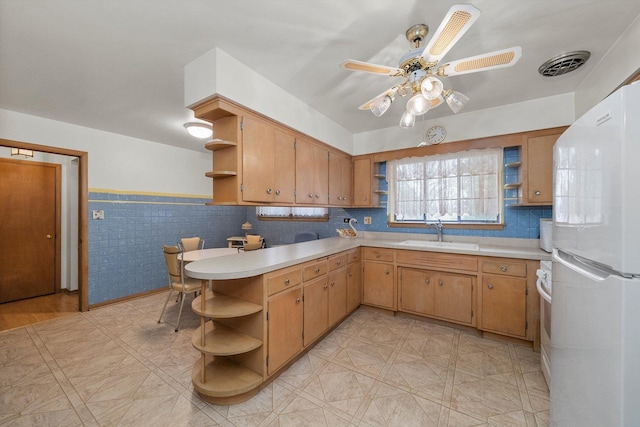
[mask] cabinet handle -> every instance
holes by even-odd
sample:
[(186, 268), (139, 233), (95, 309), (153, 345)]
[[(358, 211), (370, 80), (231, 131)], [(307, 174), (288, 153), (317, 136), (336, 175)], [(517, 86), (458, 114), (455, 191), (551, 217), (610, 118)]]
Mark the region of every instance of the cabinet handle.
[(351, 277), (353, 276), (352, 272), (350, 271), (349, 270), (348, 276)]
[(324, 290), (325, 288), (325, 290), (329, 287), (325, 284), (323, 287)]
[(507, 266), (502, 265), (500, 268), (500, 269), (502, 272), (506, 272), (507, 270)]
[(266, 192), (268, 193), (266, 194), (271, 194), (272, 193), (272, 189), (271, 188), (267, 188)]
[(320, 271), (319, 267), (316, 267), (315, 272), (317, 275)]
[(426, 279), (425, 280), (425, 284), (429, 284), (430, 283), (430, 279), (428, 278)]
[(376, 258), (380, 258), (380, 254), (378, 253), (376, 253), (375, 256)]
[(334, 287), (335, 283), (335, 281), (332, 281), (331, 284), (332, 287)]
[(534, 191), (534, 195), (538, 196), (539, 195), (541, 194), (540, 191), (536, 191), (538, 190)]
[(311, 193), (309, 193), (308, 196), (309, 198), (313, 198), (313, 194)]
[(297, 298), (296, 299), (295, 301), (297, 305), (298, 304), (300, 303), (300, 298), (299, 297)]
[(284, 282), (285, 285), (289, 285), (290, 283), (290, 279), (286, 279)]
[(443, 286), (443, 281), (441, 280), (439, 280), (438, 283), (439, 286)]
[(315, 197), (318, 198), (320, 197), (319, 194), (316, 194)]
[(335, 263), (339, 266), (341, 264), (341, 260), (340, 260)]
[(494, 285), (491, 283), (490, 283), (487, 285), (488, 289), (493, 289)]
[(367, 201), (367, 197), (363, 197), (363, 201)]
[(386, 270), (385, 273), (385, 275), (389, 275), (390, 271), (388, 270)]
[(275, 194), (277, 195), (281, 195), (279, 194), (281, 193), (279, 189), (277, 190), (276, 190)]

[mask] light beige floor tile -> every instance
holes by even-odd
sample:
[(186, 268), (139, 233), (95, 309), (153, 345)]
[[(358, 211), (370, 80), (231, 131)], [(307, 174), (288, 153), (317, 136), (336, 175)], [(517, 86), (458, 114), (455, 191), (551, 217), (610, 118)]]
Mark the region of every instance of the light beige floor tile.
[(471, 382), (455, 385), (454, 388), (451, 401), (451, 408), (460, 412), (476, 417), (484, 419), (495, 416), (522, 410), (520, 394), (518, 388), (499, 382), (491, 380), (480, 380), (482, 381)]

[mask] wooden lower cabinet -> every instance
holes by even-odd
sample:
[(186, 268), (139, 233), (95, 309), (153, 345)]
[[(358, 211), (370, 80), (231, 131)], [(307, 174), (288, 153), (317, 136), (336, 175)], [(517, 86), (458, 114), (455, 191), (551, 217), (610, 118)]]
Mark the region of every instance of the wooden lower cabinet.
[(473, 325), (473, 311), (474, 303), (473, 284), (475, 280), (475, 276), (402, 267), (398, 267), (398, 274), (399, 310), (406, 312), (438, 318), (468, 325)]
[(394, 265), (390, 263), (365, 260), (364, 265), (363, 290), (363, 303), (391, 310), (396, 310), (396, 291), (394, 269)]
[(346, 270), (347, 280), (347, 299), (346, 303), (347, 307), (347, 314), (359, 307), (362, 301), (362, 267), (358, 259), (358, 261), (348, 265)]
[(434, 316), (442, 319), (464, 324), (469, 325), (473, 325), (473, 308), (474, 304), (473, 285), (476, 277), (468, 275), (438, 272), (435, 277), (434, 290)]
[(268, 303), (268, 357), (267, 370), (269, 375), (276, 371), (301, 351), (303, 347), (303, 340), (302, 336), (303, 320), (302, 288), (299, 284), (297, 287), (277, 294), (269, 298)]
[(482, 328), (487, 331), (511, 335), (518, 337), (525, 337), (527, 324), (526, 312), (527, 302), (527, 281), (523, 278), (516, 278), (507, 276), (489, 275), (484, 275), (482, 283)]
[(334, 325), (345, 317), (347, 313), (347, 272), (345, 268), (340, 269), (329, 273), (327, 278), (328, 284), (328, 326), (330, 327)]
[(303, 342), (305, 347), (316, 340), (328, 327), (328, 289), (327, 278), (323, 277), (304, 284), (304, 336)]

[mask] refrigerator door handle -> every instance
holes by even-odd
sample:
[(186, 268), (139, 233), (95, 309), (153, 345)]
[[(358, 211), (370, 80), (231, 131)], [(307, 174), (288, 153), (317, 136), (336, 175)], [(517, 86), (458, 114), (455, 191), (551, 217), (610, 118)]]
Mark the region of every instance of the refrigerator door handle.
[(605, 269), (593, 264), (591, 264), (580, 258), (558, 249), (554, 248), (553, 251), (553, 261), (560, 263), (572, 270), (587, 277), (592, 280), (600, 282), (603, 281), (612, 275), (611, 270)]

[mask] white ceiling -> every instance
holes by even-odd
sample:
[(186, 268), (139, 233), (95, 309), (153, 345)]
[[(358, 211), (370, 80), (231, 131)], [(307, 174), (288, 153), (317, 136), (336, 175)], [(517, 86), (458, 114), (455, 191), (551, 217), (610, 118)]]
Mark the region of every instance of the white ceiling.
[[(381, 119), (356, 107), (393, 85), (398, 79), (342, 70), (338, 65), (347, 58), (393, 66), (410, 47), (403, 34), (409, 26), (425, 22), (433, 33), (453, 2), (445, 0), (316, 0), (312, 1), (278, 0), (0, 0), (0, 108), (200, 151), (203, 143), (188, 136), (182, 125), (193, 117), (183, 102), (183, 67), (216, 46), (355, 134), (397, 125), (405, 102), (396, 102)], [(459, 3), (472, 3), (483, 14), (444, 59), (453, 60), (517, 45), (522, 46), (523, 57), (514, 67), (446, 79), (445, 88), (453, 87), (472, 98), (464, 109), (470, 111), (573, 91), (640, 12), (640, 1), (602, 0), (473, 0)], [(589, 50), (593, 56), (585, 66), (566, 76), (544, 79), (536, 70), (547, 59), (572, 50)], [(430, 118), (453, 114), (445, 105), (427, 113)]]

